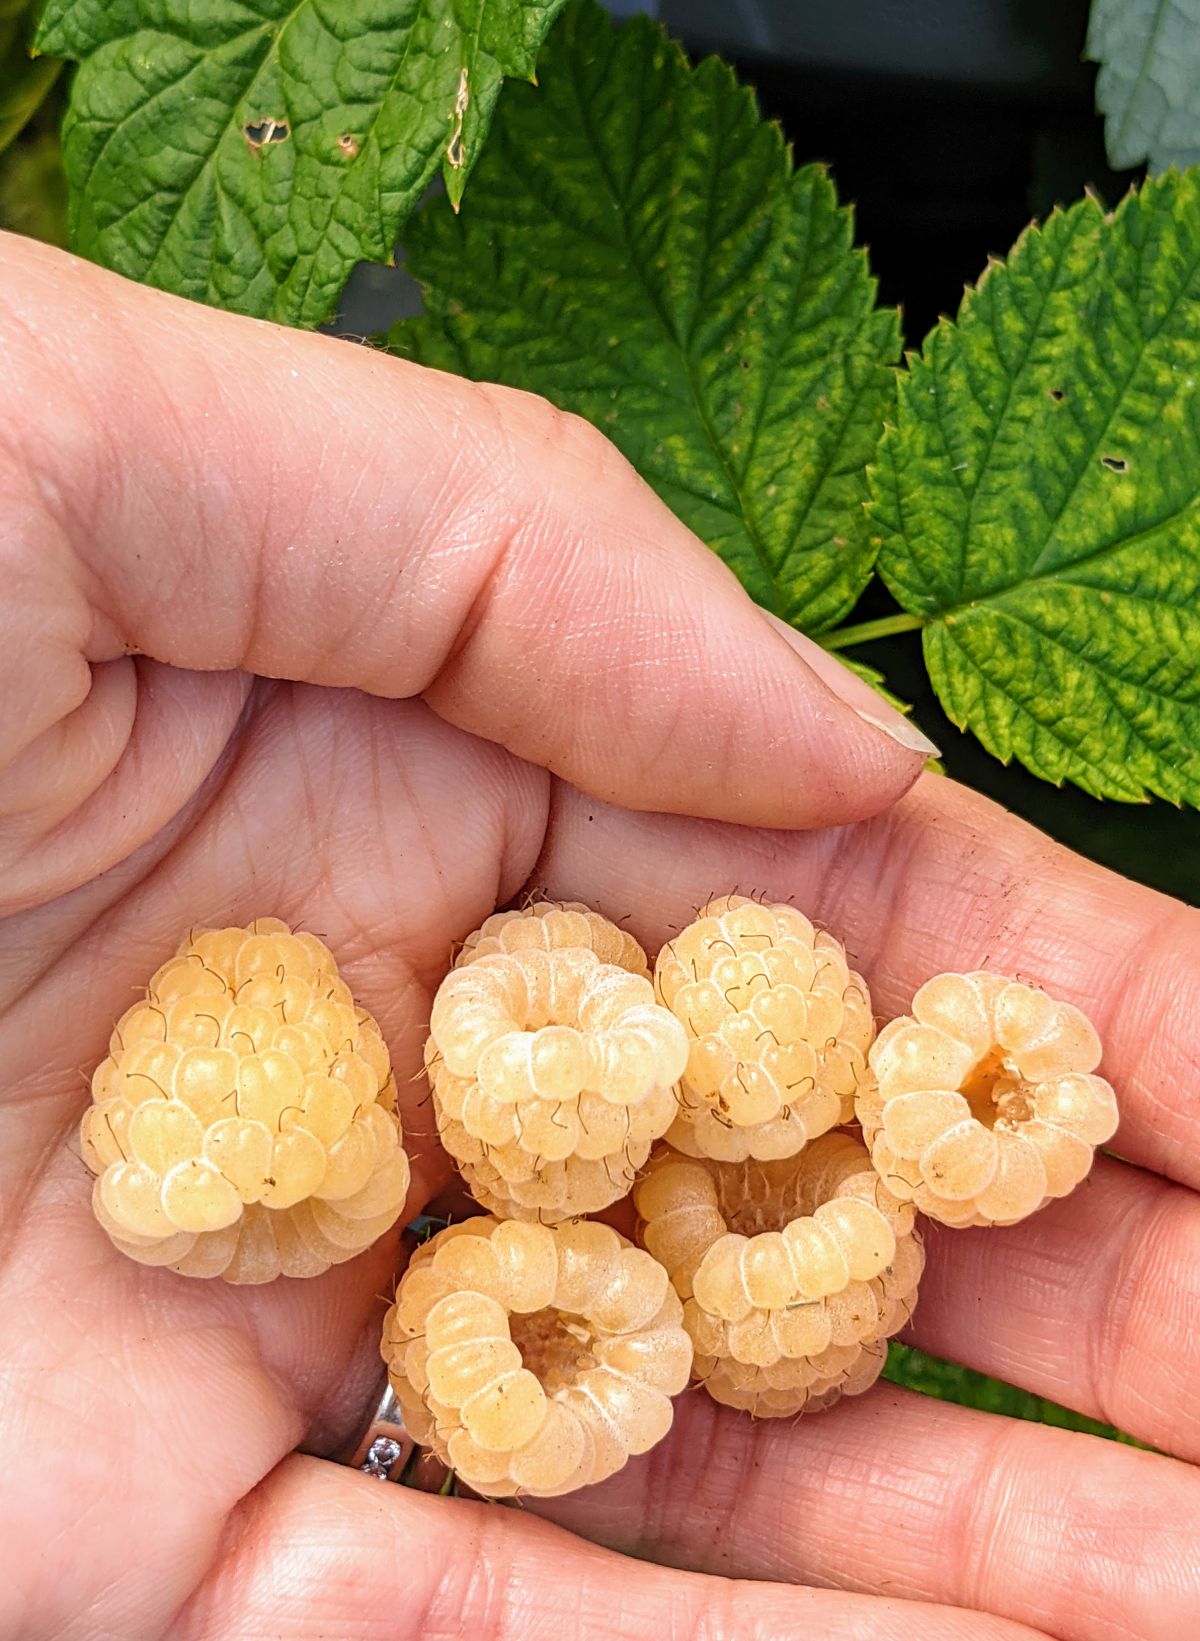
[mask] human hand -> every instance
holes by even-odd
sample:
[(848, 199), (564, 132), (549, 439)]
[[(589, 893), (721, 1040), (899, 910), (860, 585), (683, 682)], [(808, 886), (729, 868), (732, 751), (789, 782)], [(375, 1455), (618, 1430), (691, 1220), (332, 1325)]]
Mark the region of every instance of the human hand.
[[(244, 1292), (138, 1268), (112, 1251), (93, 1220), (74, 1132), (112, 1022), (189, 925), (276, 914), (322, 933), (387, 1036), (404, 1098), (415, 1212), (450, 1176), (417, 1082), (430, 994), (459, 938), (530, 879), (564, 782), (617, 802), (779, 823), (824, 824), (874, 811), (915, 779), (922, 755), (881, 734), (822, 684), (597, 433), (531, 397), (474, 387), (349, 345), (237, 320), (149, 292), (26, 242), (0, 240), (0, 587), (0, 1062), (4, 1067), (2, 1334), (5, 1564), (0, 1633), (158, 1636), (198, 1586), (218, 1587), (236, 1536), (289, 1476), (333, 1476), (350, 1517), (377, 1520), (382, 1500), (365, 1478), (299, 1459), (275, 1469), (299, 1442), (332, 1448), (361, 1421), (383, 1368), (377, 1347), (396, 1240), (324, 1278)], [(878, 699), (810, 645), (812, 658), (873, 713)], [(211, 1624), (247, 1635), (252, 1621), (235, 1613)]]
[[(844, 829), (896, 800), (922, 763), (831, 694), (596, 434), (527, 397), (458, 383), (354, 348), (196, 309), (37, 248), (0, 240), (4, 601), (0, 650), (0, 1052), (5, 1069), (0, 1350), (7, 1566), (0, 1630), (30, 1636), (429, 1636), (460, 1627), (493, 1640), (671, 1632), (853, 1636), (1169, 1635), (1197, 1594), (1185, 1577), (1195, 1476), (1171, 1461), (883, 1391), (793, 1429), (746, 1424), (687, 1396), (670, 1442), (603, 1488), (543, 1508), (586, 1534), (679, 1566), (779, 1583), (728, 1582), (626, 1563), (517, 1512), (386, 1488), (293, 1448), (335, 1449), (367, 1411), (394, 1243), (314, 1280), (241, 1291), (138, 1267), (114, 1253), (95, 1224), (72, 1136), (112, 1020), (189, 924), (279, 914), (323, 934), (392, 1047), (414, 1163), (413, 1213), (449, 1178), (416, 1083), (429, 997), (452, 941), (531, 881), (595, 903), (654, 942), (706, 893), (738, 881), (795, 898), (844, 933), (888, 1008), (937, 966), (1021, 967), (1098, 1013), (1125, 1108), (1124, 1153), (1181, 1184), (1102, 1162), (1091, 1187), (1014, 1232), (938, 1239), (919, 1314), (921, 1340), (1100, 1413), (1190, 1459), (1199, 1434), (1181, 1400), (1197, 1313), (1186, 1086), (1200, 972), (1186, 951), (1192, 914), (1075, 861), (946, 782), (928, 781), (884, 820)], [(811, 665), (869, 713), (885, 710), (810, 646)], [(1132, 987), (1120, 966), (1129, 941), (1155, 932)], [(1115, 1321), (1076, 1361), (1111, 1287)], [(792, 1580), (853, 1585), (862, 1595), (787, 1588)], [(808, 836), (745, 827), (841, 827)]]

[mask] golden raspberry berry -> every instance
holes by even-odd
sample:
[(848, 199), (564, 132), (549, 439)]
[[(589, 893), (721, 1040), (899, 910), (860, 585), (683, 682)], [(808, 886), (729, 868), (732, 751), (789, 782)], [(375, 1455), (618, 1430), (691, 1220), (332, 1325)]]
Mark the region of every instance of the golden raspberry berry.
[(634, 937), (581, 902), (537, 901), (523, 911), (498, 912), (487, 919), (478, 931), (468, 937), (455, 963), (459, 968), (482, 956), (534, 949), (551, 951), (575, 946), (593, 951), (600, 961), (649, 978), (650, 970), (646, 955)]
[(606, 1478), (659, 1441), (673, 1422), (672, 1398), (688, 1384), (693, 1349), (681, 1325), (681, 1305), (660, 1264), (605, 1225), (584, 1221), (553, 1227), (481, 1216), (447, 1228), (418, 1251), (402, 1279), (384, 1325), (382, 1352), (409, 1431), (473, 1488), (489, 1496), (555, 1496)]
[(697, 919), (660, 951), (655, 974), (656, 995), (688, 1029), (689, 1057), (680, 1088), (681, 1113), (666, 1137), (671, 1145), (687, 1154), (727, 1161), (795, 1156), (813, 1138), (852, 1118), (854, 1094), (866, 1074), (866, 1054), (875, 1031), (866, 983), (848, 967), (842, 945), (830, 935), (816, 930), (796, 908), (731, 895), (708, 903)]
[(914, 1307), (924, 1256), (911, 1205), (899, 1202), (882, 1185), (862, 1144), (842, 1131), (821, 1136), (795, 1158), (730, 1163), (686, 1157), (663, 1145), (634, 1191), (642, 1244), (665, 1266), (684, 1305), (684, 1325), (696, 1347), (696, 1376), (716, 1399), (763, 1415), (798, 1412), (865, 1389), (875, 1380), (885, 1353), (881, 1342), (904, 1326)]
[(876, 1382), (888, 1357), (886, 1338), (859, 1345), (830, 1347), (815, 1358), (786, 1359), (767, 1367), (744, 1364), (732, 1358), (697, 1358), (695, 1373), (713, 1400), (759, 1417), (788, 1417), (821, 1411), (846, 1396), (862, 1394)]
[(984, 972), (939, 975), (922, 986), (913, 1000), (913, 1014), (893, 1021), (882, 1031), (869, 1056), (875, 1079), (860, 1090), (857, 1111), (876, 1166), (891, 1190), (931, 1217), (951, 1226), (1017, 1223), (1053, 1198), (1066, 1195), (1089, 1173), (1094, 1149), (1115, 1133), (1119, 1115), (1111, 1086), (1094, 1072), (1102, 1053), (1095, 1030), (1080, 1011), (1022, 983)]
[(389, 1054), (372, 1016), (356, 1007), (328, 949), (315, 937), (268, 917), (245, 927), (193, 931), (150, 981), (145, 998), (128, 1009), (112, 1032), (109, 1054), (92, 1078), (93, 1103), (81, 1120), (82, 1155), (97, 1178), (92, 1199), (97, 1218), (119, 1249), (140, 1262), (237, 1283), (260, 1283), (280, 1275), (313, 1276), (365, 1249), (399, 1218), (411, 1176), (401, 1140)]
[[(625, 935), (595, 915), (558, 907), (559, 920), (542, 910), (503, 922), (495, 934), (480, 933), (478, 950), (444, 979), (434, 1000), (426, 1062), (440, 1135), (478, 1201), (504, 1216), (552, 1221), (596, 1211), (625, 1195), (656, 1138), (666, 1131), (678, 1110), (674, 1087), (688, 1054), (683, 1029), (670, 1012), (656, 1003), (649, 978), (603, 960), (594, 946), (624, 952)], [(570, 936), (588, 937), (589, 945), (543, 946), (538, 937)], [(583, 927), (572, 932), (568, 920), (576, 918)]]

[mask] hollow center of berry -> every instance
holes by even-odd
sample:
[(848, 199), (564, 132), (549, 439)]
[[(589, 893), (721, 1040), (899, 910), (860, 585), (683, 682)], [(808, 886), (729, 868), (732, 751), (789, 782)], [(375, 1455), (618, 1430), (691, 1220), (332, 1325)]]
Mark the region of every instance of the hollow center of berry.
[(976, 1064), (961, 1091), (971, 1107), (973, 1116), (989, 1130), (997, 1125), (1010, 1126), (1028, 1120), (1033, 1114), (1030, 1086), (999, 1048), (993, 1048)]
[(583, 1318), (548, 1307), (527, 1315), (511, 1315), (510, 1334), (521, 1353), (524, 1366), (537, 1376), (548, 1396), (577, 1381), (580, 1375), (597, 1364), (591, 1348), (593, 1340), (592, 1331)]
[(722, 1168), (717, 1178), (718, 1207), (729, 1231), (735, 1234), (750, 1237), (766, 1232), (781, 1232), (795, 1219), (812, 1213), (817, 1204), (814, 1192), (799, 1170), (791, 1169), (782, 1183), (771, 1179), (760, 1164), (752, 1160), (741, 1165)]

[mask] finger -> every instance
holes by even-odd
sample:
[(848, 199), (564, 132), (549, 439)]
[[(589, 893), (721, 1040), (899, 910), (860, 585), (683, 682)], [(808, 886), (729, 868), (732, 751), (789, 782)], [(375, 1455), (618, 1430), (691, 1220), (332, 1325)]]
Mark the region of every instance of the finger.
[(1200, 1404), (1195, 1391), (1200, 1374), (1200, 1202), (1195, 1193), (1118, 1162), (1103, 1159), (1072, 1197), (1001, 1233), (926, 1227), (927, 1262), (914, 1321), (904, 1337), (932, 1352), (1014, 1383), (1106, 1422), (1163, 1451), (1200, 1463)]
[[(188, 674), (144, 658), (101, 661), (92, 669), (91, 686), (80, 684), (80, 704), (34, 738), (3, 768), (3, 742), (29, 702), (21, 697), (52, 687), (52, 674), (16, 676), (30, 647), (12, 639), (10, 624), (23, 625), (32, 615), (8, 590), (0, 612), (0, 649), (8, 649), (8, 679), (4, 655), (0, 653), (0, 690), (11, 684), (0, 720), (0, 917), (49, 901), (118, 867), (144, 845), (170, 845), (162, 836), (186, 805), (216, 777), (246, 705), (253, 679), (237, 672)], [(111, 881), (98, 889), (102, 903), (115, 898)]]
[(607, 1545), (686, 1568), (744, 1578), (790, 1580), (985, 1610), (1069, 1641), (1175, 1641), (1188, 1633), (1200, 1600), (1194, 1526), (1200, 1506), (1200, 1476), (1178, 1462), (1097, 1438), (985, 1414), (880, 1384), (865, 1395), (799, 1421), (746, 1420), (694, 1390), (677, 1406), (676, 1423), (664, 1443), (604, 1485), (530, 1508)]
[(362, 1641), (425, 1641), (437, 1635), (469, 1635), (483, 1641), (654, 1641), (701, 1636), (707, 1641), (791, 1641), (801, 1635), (849, 1641), (1033, 1641), (1040, 1632), (980, 1615), (898, 1600), (705, 1577), (628, 1562), (508, 1508), (433, 1497), (377, 1482), (320, 1461), (295, 1458), (284, 1464), (234, 1513), (220, 1557), (175, 1624), (177, 1641), (254, 1641), (284, 1635), (296, 1641), (336, 1634)]
[(980, 968), (1024, 976), (1083, 1009), (1097, 1026), (1105, 1049), (1102, 1070), (1115, 1086), (1123, 1120), (1113, 1146), (1129, 1160), (1193, 1187), (1200, 1185), (1197, 1023), (1200, 1018), (1200, 913), (1072, 854), (986, 799), (944, 778), (929, 775), (893, 811), (860, 825), (806, 835), (687, 824), (666, 816), (628, 816), (557, 787), (552, 823), (535, 879), (550, 892), (578, 897), (629, 920), (632, 929), (654, 950), (710, 896), (733, 888), (789, 898), (843, 939), (870, 984), (876, 1015), (889, 1017), (906, 1011), (918, 986), (936, 972)]
[[(0, 1634), (76, 1634), (86, 1612), (89, 1635), (160, 1635), (201, 1572), (229, 1508), (302, 1439), (334, 1448), (362, 1421), (380, 1379), (379, 1335), (394, 1272), (395, 1231), (357, 1258), (318, 1277), (240, 1289), (138, 1265), (112, 1249), (90, 1210), (91, 1182), (73, 1140), (87, 1093), (85, 1076), (104, 1054), (110, 1025), (193, 923), (238, 923), (272, 912), (324, 936), (356, 998), (375, 1015), (390, 1046), (414, 1180), (407, 1211), (414, 1212), (450, 1172), (417, 1081), (432, 979), (444, 970), (452, 940), (520, 888), (542, 837), (548, 783), (544, 774), (443, 723), (422, 703), (393, 704), (301, 686), (272, 687), (257, 696), (217, 787), (125, 896), (47, 954), (42, 973), (0, 1013), (0, 1232), (0, 1442), (11, 1509), (0, 1524), (13, 1579), (0, 1582)], [(42, 931), (46, 908), (0, 924), (0, 951), (25, 942), (30, 921)], [(47, 1544), (74, 1546), (52, 1580), (45, 1576)], [(146, 1576), (113, 1574), (130, 1564), (131, 1545)]]
[(0, 331), (7, 395), (0, 483), (15, 530), (5, 559), (19, 577), (21, 616), (7, 623), (0, 658), (0, 695), (20, 702), (10, 721), (8, 757), (79, 709), (88, 694), (88, 664), (138, 652), (189, 670), (238, 669), (403, 698), (421, 693), (447, 718), (615, 802), (783, 825), (824, 824), (878, 810), (911, 785), (929, 749), (904, 720), (813, 646), (774, 631), (715, 557), (677, 521), (596, 430), (528, 395), (464, 382), (360, 347), (219, 313), (129, 283), (46, 248), (0, 239), (0, 275), (11, 291)]
[[(305, 1435), (305, 1417), (294, 1387), (308, 1375), (336, 1374), (371, 1305), (372, 1288), (346, 1282), (338, 1270), (304, 1283), (276, 1282), (253, 1311), (225, 1284), (189, 1282), (130, 1263), (110, 1249), (91, 1216), (77, 1160), (64, 1154), (28, 1194), (28, 1222), (6, 1224), (0, 1364), (0, 1449), (4, 1456), (3, 1526), (6, 1576), (0, 1589), (0, 1632), (8, 1636), (159, 1636), (215, 1552), (223, 1522), (238, 1500)], [(381, 1248), (366, 1256), (376, 1292), (386, 1283), (391, 1259)], [(47, 1546), (69, 1541), (72, 1553), (49, 1568)], [(291, 1349), (285, 1375), (277, 1341), (290, 1337)], [(142, 1578), (136, 1569), (151, 1565), (155, 1576)]]
[[(92, 1069), (103, 1059), (112, 1024), (188, 929), (279, 916), (324, 938), (357, 999), (376, 1016), (391, 1051), (408, 1146), (416, 1162), (440, 1156), (421, 1069), (431, 991), (446, 969), (453, 942), (519, 889), (543, 836), (548, 784), (543, 773), (443, 724), (420, 702), (395, 705), (303, 686), (261, 691), (217, 788), (184, 830), (140, 862), (147, 880), (106, 911), (88, 893), (0, 922), (0, 973), (7, 953), (41, 949), (41, 964), (32, 983), (0, 998), (0, 1044), (6, 1069), (0, 1112), (0, 1163), (13, 1181), (33, 1177), (46, 1146), (58, 1146), (66, 1123), (78, 1120)], [(65, 1028), (63, 998), (72, 1002)]]
[[(637, 909), (634, 927), (653, 948), (710, 895), (732, 885), (789, 896), (844, 937), (867, 974), (879, 1013), (900, 1012), (919, 983), (939, 969), (987, 966), (1035, 975), (1097, 1019), (1124, 1116), (1118, 1142), (1123, 1153), (1191, 1183), (1200, 1171), (1195, 1120), (1194, 1023), (1200, 1014), (1197, 914), (1072, 856), (983, 799), (941, 780), (929, 779), (886, 820), (824, 836), (802, 838), (713, 827), (685, 831), (668, 818), (624, 817), (558, 792), (548, 846), (535, 876), (552, 890), (592, 897), (618, 915)], [(1099, 1164), (1094, 1185), (1014, 1230), (939, 1237), (932, 1249), (912, 1336), (926, 1347), (1111, 1422), (1156, 1446), (1194, 1458), (1200, 1435), (1192, 1410), (1200, 1300), (1196, 1281), (1200, 1210), (1191, 1192), (1167, 1186), (1136, 1170)]]

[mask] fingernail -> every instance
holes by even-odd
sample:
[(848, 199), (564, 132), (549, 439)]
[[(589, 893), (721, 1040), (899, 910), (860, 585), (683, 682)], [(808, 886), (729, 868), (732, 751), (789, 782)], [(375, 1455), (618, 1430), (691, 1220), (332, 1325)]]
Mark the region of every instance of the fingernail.
[(896, 710), (863, 679), (840, 662), (835, 655), (770, 612), (762, 609), (761, 613), (774, 630), (836, 696), (862, 719), (908, 750), (930, 759), (940, 756), (939, 748), (907, 717)]

